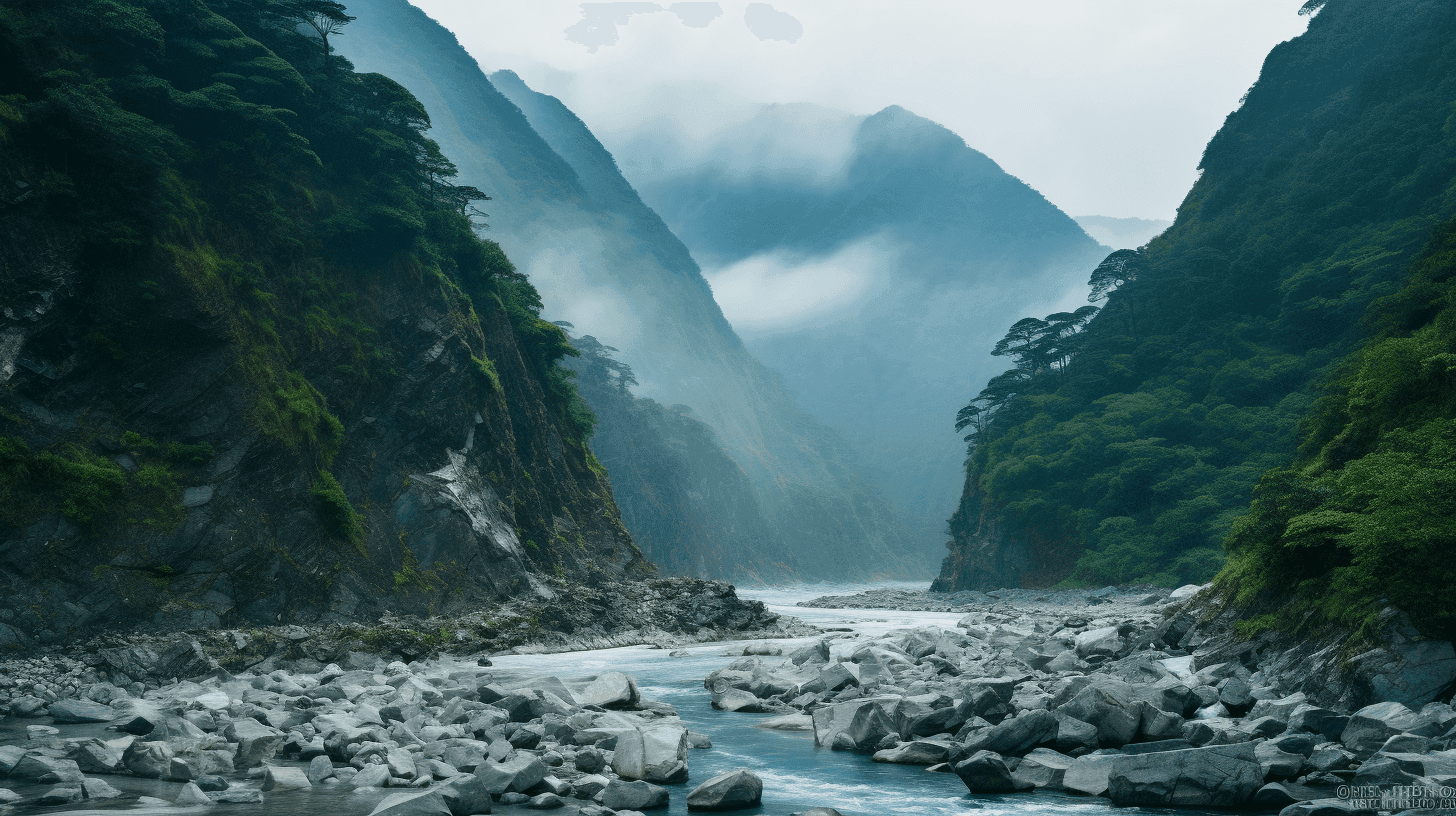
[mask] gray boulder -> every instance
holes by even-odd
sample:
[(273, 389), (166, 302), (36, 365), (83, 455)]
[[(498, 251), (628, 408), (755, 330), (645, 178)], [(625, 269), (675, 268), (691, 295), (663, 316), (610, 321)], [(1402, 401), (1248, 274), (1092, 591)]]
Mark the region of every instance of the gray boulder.
[(245, 769), (257, 766), (272, 758), (283, 745), (284, 735), (276, 729), (263, 725), (252, 718), (244, 717), (229, 724), (224, 731), (224, 736), (228, 741), (237, 743), (237, 747), (234, 762), (238, 769)]
[(1075, 760), (1073, 758), (1045, 748), (1036, 748), (1022, 758), (1012, 773), (1012, 777), (1018, 788), (1032, 788), (1052, 790), (1062, 790), (1065, 774)]
[(1392, 736), (1402, 733), (1409, 733), (1427, 737), (1439, 735), (1439, 727), (1429, 719), (1425, 718), (1398, 702), (1382, 702), (1362, 708), (1351, 716), (1340, 738), (1340, 742), (1361, 757), (1368, 757), (1376, 751)]
[(894, 703), (873, 702), (859, 707), (855, 710), (852, 718), (840, 733), (852, 746), (854, 750), (866, 751), (875, 749), (885, 738), (899, 733), (893, 716), (886, 708)]
[(1270, 742), (1256, 744), (1255, 756), (1263, 771), (1264, 779), (1271, 781), (1293, 779), (1299, 776), (1306, 759), (1303, 754), (1287, 752)]
[(1104, 627), (1083, 632), (1075, 636), (1074, 641), (1077, 656), (1084, 659), (1094, 656), (1099, 656), (1115, 658), (1120, 656), (1128, 650), (1128, 644), (1119, 634), (1118, 627)]
[(663, 723), (632, 730), (621, 735), (613, 755), (612, 770), (626, 780), (643, 780), (659, 783), (673, 783), (685, 781), (688, 777), (687, 753), (688, 743), (685, 729), (677, 725)]
[(522, 792), (542, 781), (548, 774), (547, 766), (537, 757), (525, 754), (519, 754), (500, 763), (486, 761), (477, 766), (474, 774), (491, 794), (497, 796), (507, 792)]
[(156, 741), (133, 741), (123, 754), (122, 765), (133, 774), (141, 777), (158, 779), (169, 776), (174, 753), (167, 743)]
[(1022, 789), (1015, 780), (1002, 757), (992, 752), (983, 750), (977, 752), (967, 759), (954, 765), (953, 771), (972, 793), (1004, 793)]
[(488, 814), (492, 812), (492, 797), (484, 780), (473, 774), (466, 774), (451, 779), (436, 788), (454, 816), (472, 816), (476, 814)]
[(1068, 716), (1094, 725), (1098, 730), (1099, 743), (1104, 747), (1116, 748), (1133, 741), (1141, 724), (1143, 701), (1137, 699), (1133, 687), (1125, 682), (1106, 677), (1097, 677), (1057, 710)]
[(635, 679), (621, 672), (609, 671), (600, 675), (587, 686), (583, 693), (580, 701), (581, 705), (594, 705), (609, 709), (618, 708), (633, 708), (640, 703), (640, 694)]
[(390, 778), (389, 769), (385, 765), (371, 764), (364, 767), (347, 783), (355, 788), (366, 788), (383, 787), (388, 784)]
[(395, 793), (389, 794), (370, 812), (369, 816), (454, 816), (441, 792), (437, 790), (426, 790)]
[(1098, 727), (1077, 719), (1060, 710), (1054, 712), (1058, 725), (1058, 731), (1051, 745), (1058, 752), (1072, 756), (1078, 756), (1089, 753), (1099, 747)]
[(1103, 796), (1108, 789), (1108, 779), (1112, 763), (1119, 756), (1107, 754), (1090, 754), (1075, 758), (1064, 773), (1062, 785), (1064, 789), (1092, 796)]
[(335, 772), (332, 762), (328, 756), (316, 756), (310, 762), (307, 771), (307, 777), (310, 783), (314, 785), (320, 784), (325, 780), (334, 776)]
[(97, 738), (86, 738), (77, 741), (67, 754), (68, 758), (73, 759), (83, 773), (109, 774), (118, 772), (122, 765), (122, 750)]
[(1295, 707), (1289, 714), (1288, 723), (1290, 731), (1303, 732), (1319, 735), (1330, 741), (1338, 741), (1350, 718), (1329, 709), (1311, 705), (1304, 704)]
[(1059, 731), (1058, 719), (1051, 712), (1044, 709), (1037, 709), (1023, 712), (1018, 716), (1004, 720), (999, 724), (972, 734), (962, 747), (965, 752), (989, 751), (1004, 756), (1021, 756), (1036, 746), (1055, 741)]
[(740, 769), (718, 775), (700, 785), (688, 794), (687, 801), (689, 811), (724, 811), (745, 809), (758, 806), (761, 802), (763, 785), (759, 777), (748, 770)]
[(765, 713), (775, 711), (774, 706), (763, 701), (750, 692), (734, 688), (730, 688), (721, 693), (713, 693), (711, 697), (711, 706), (716, 709), (733, 712), (756, 713)]
[(557, 794), (550, 792), (545, 792), (532, 797), (524, 804), (526, 808), (540, 810), (547, 810), (560, 808), (565, 806), (565, 801)]
[(1115, 805), (1206, 807), (1234, 807), (1244, 805), (1264, 783), (1264, 776), (1251, 743), (1244, 743), (1138, 755), (1115, 757), (1108, 770), (1108, 796)]
[(265, 768), (262, 790), (266, 791), (279, 790), (308, 789), (313, 787), (309, 777), (302, 769), (295, 767), (270, 765)]
[(56, 723), (99, 723), (110, 722), (118, 717), (118, 713), (110, 706), (88, 700), (65, 699), (49, 704), (50, 715)]
[(630, 810), (644, 810), (668, 807), (669, 793), (665, 788), (640, 780), (632, 781), (611, 781), (602, 793), (602, 805), (615, 811)]
[(944, 743), (930, 740), (913, 740), (894, 747), (874, 752), (873, 761), (894, 764), (904, 764), (928, 766), (946, 761), (952, 750), (951, 746)]

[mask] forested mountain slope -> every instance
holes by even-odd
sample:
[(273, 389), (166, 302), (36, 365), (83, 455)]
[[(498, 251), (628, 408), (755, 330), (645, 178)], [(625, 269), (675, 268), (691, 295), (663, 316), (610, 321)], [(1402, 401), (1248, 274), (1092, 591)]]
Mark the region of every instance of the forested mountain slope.
[(749, 354), (722, 314), (690, 253), (617, 173), (614, 160), (575, 116), (555, 99), (534, 93), (512, 75), (497, 76), (518, 107), (490, 82), (449, 32), (403, 0), (355, 0), (349, 7), (359, 18), (339, 47), (359, 64), (394, 76), (420, 98), (435, 124), (431, 134), (460, 169), (460, 179), (489, 193), (490, 233), (540, 288), (548, 317), (574, 323), (574, 330), (620, 350), (620, 358), (634, 370), (642, 397), (690, 406), (749, 479), (762, 512), (772, 524), (781, 558), (755, 563), (752, 548), (738, 548), (745, 574), (839, 578), (918, 574), (924, 567), (908, 554), (905, 531), (890, 506), (864, 478), (853, 451), (828, 427), (799, 410), (779, 379)]
[[(1316, 448), (1336, 435), (1323, 408), (1311, 414), (1321, 383), (1366, 336), (1361, 321), (1372, 301), (1396, 292), (1436, 227), (1456, 213), (1456, 8), (1423, 0), (1331, 0), (1313, 18), (1305, 34), (1272, 50), (1256, 85), (1206, 148), (1199, 177), (1172, 227), (1141, 250), (1117, 252), (1093, 273), (1094, 295), (1107, 295), (1105, 307), (1080, 331), (1063, 317), (1018, 322), (1000, 347), (1018, 366), (995, 380), (962, 414), (973, 444), (961, 505), (952, 522), (955, 541), (936, 586), (1045, 585), (1068, 579), (1089, 583), (1206, 581), (1223, 565), (1223, 542), (1245, 512), (1262, 474), (1294, 460), (1302, 420), (1314, 416)], [(1242, 523), (1234, 542), (1245, 553), (1273, 540)]]
[[(404, 88), (382, 75), (356, 72), (308, 24), (307, 5), (255, 0), (6, 0), (0, 4), (0, 488), (0, 642), (59, 641), (83, 626), (153, 624), (172, 628), (376, 617), (383, 612), (445, 612), (520, 593), (550, 594), (553, 578), (614, 579), (652, 573), (621, 524), (606, 478), (584, 444), (593, 422), (557, 361), (571, 350), (561, 329), (539, 318), (539, 296), (492, 242), (476, 238), (468, 214), (479, 192), (453, 183), (454, 169), (423, 134), (430, 117)], [(324, 32), (348, 19), (326, 2)]]

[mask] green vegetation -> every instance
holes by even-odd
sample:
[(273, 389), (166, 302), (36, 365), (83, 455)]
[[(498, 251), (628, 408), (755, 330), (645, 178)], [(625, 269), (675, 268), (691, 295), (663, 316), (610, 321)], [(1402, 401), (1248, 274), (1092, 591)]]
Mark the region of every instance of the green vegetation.
[[(505, 391), (488, 354), (482, 321), (508, 325), (559, 429), (580, 443), (593, 424), (560, 360), (574, 353), (560, 328), (540, 319), (540, 296), (493, 242), (478, 237), (480, 190), (454, 183), (455, 168), (423, 133), (431, 126), (425, 110), (401, 85), (381, 75), (358, 72), (328, 44), (352, 18), (330, 0), (0, 0), (0, 177), (34, 192), (9, 207), (6, 215), (66, 237), (84, 289), (95, 292), (73, 330), (83, 341), (77, 358), (104, 382), (181, 344), (227, 348), (253, 431), (313, 473), (311, 497), (323, 530), (363, 551), (366, 529), (329, 469), (346, 443), (346, 418), (396, 376), (392, 352), (379, 337), (382, 282), (402, 282), (442, 296), (479, 369), (481, 407), (498, 405)], [(159, 442), (129, 431), (120, 442), (142, 465), (130, 475), (96, 452), (94, 438), (32, 438), (22, 426), (0, 446), (0, 523), (13, 526), (55, 509), (94, 533), (118, 523), (170, 524), (180, 517), (176, 468), (195, 468), (215, 455), (207, 441)]]
[[(1340, 364), (1366, 337), (1359, 324), (1369, 305), (1395, 294), (1434, 228), (1456, 214), (1456, 119), (1449, 101), (1456, 98), (1456, 16), (1411, 0), (1382, 4), (1353, 1), (1324, 5), (1302, 37), (1274, 48), (1256, 85), (1205, 151), (1200, 177), (1169, 230), (1144, 248), (1113, 253), (1092, 275), (1093, 299), (1107, 302), (1079, 333), (1059, 330), (1070, 315), (1019, 322), (999, 348), (1017, 359), (1018, 367), (997, 378), (958, 417), (971, 442), (966, 493), (952, 527), (959, 543), (970, 540), (984, 511), (1033, 552), (1028, 585), (1206, 582), (1222, 567), (1230, 534), (1236, 556), (1232, 569), (1244, 598), (1266, 586), (1249, 577), (1277, 562), (1271, 541), (1311, 548), (1292, 558), (1342, 590), (1330, 598), (1370, 597), (1378, 583), (1416, 609), (1425, 602), (1395, 576), (1415, 576), (1445, 539), (1441, 501), (1423, 501), (1427, 519), (1419, 523), (1376, 485), (1406, 479), (1414, 495), (1443, 489), (1444, 427), (1392, 419), (1447, 374), (1441, 353), (1414, 336), (1382, 339), (1350, 364)], [(1312, 410), (1316, 429), (1305, 445), (1361, 452), (1358, 462), (1325, 452), (1292, 471), (1302, 423)], [(1338, 369), (1353, 402), (1317, 401), (1317, 386)], [(1353, 584), (1362, 557), (1383, 562)], [(1359, 372), (1386, 371), (1408, 378), (1359, 380)], [(1395, 413), (1366, 415), (1366, 402), (1379, 401)], [(1340, 578), (1331, 569), (1347, 557), (1352, 568)], [(1237, 521), (1256, 499), (1252, 520)]]
[(1387, 600), (1404, 609), (1422, 631), (1446, 639), (1456, 638), (1456, 611), (1449, 602), (1450, 588), (1456, 581), (1456, 475), (1456, 221), (1439, 230), (1400, 293), (1375, 302), (1366, 321), (1376, 332), (1370, 342), (1345, 361), (1307, 423), (1299, 461), (1292, 467), (1270, 471), (1259, 484), (1250, 513), (1238, 521), (1229, 540), (1231, 558), (1218, 583), (1241, 607), (1274, 607), (1260, 623), (1292, 631), (1336, 623), (1374, 636), (1376, 618)]

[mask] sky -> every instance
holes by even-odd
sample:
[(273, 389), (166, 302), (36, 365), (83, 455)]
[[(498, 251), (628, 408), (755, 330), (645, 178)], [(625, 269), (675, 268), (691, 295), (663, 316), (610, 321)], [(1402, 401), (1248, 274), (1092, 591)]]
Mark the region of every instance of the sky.
[(1308, 18), (1296, 14), (1304, 0), (856, 0), (583, 3), (558, 0), (410, 0), (451, 30), (487, 72), (512, 69), (534, 89), (560, 97), (608, 144), (655, 116), (692, 120), (711, 130), (716, 116), (732, 117), (730, 100), (764, 103), (808, 102), (866, 116), (894, 103), (946, 126), (1073, 216), (1098, 215), (1171, 220), (1195, 178), (1203, 147), (1253, 83), (1270, 48), (1303, 32)]

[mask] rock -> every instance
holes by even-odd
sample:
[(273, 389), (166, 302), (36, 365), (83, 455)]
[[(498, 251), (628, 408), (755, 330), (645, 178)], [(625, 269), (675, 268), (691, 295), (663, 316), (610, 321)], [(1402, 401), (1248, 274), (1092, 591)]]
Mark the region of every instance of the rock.
[(58, 723), (101, 723), (110, 722), (118, 717), (117, 712), (109, 706), (87, 700), (64, 699), (50, 704), (49, 709), (52, 719)]
[(122, 767), (122, 750), (95, 738), (87, 738), (77, 741), (67, 754), (68, 758), (72, 759), (83, 773), (95, 773), (106, 774), (115, 773)]
[(80, 782), (83, 777), (78, 765), (74, 761), (32, 751), (25, 754), (10, 771), (10, 776), (17, 779), (36, 781), (44, 783), (69, 782)]
[(791, 816), (843, 816), (840, 812), (833, 808), (815, 807), (797, 814)]
[(830, 659), (830, 646), (828, 640), (822, 639), (792, 652), (789, 656), (789, 661), (795, 665), (816, 664), (827, 664)]
[(850, 686), (861, 686), (861, 676), (859, 664), (854, 663), (836, 662), (826, 666), (820, 671), (819, 679), (828, 691), (838, 691)]
[(333, 777), (335, 772), (332, 762), (328, 756), (316, 756), (310, 762), (307, 771), (307, 777), (309, 782), (314, 785), (320, 784), (326, 779)]
[(1108, 677), (1097, 677), (1070, 700), (1056, 709), (1066, 715), (1093, 725), (1097, 728), (1099, 741), (1102, 746), (1116, 748), (1133, 741), (1141, 724), (1143, 702), (1135, 698), (1134, 690), (1128, 683)]
[(229, 724), (223, 732), (227, 741), (238, 743), (235, 755), (234, 762), (238, 769), (246, 769), (260, 765), (273, 757), (283, 745), (284, 737), (278, 730), (263, 725), (252, 718), (245, 717)]
[(652, 809), (666, 807), (669, 800), (669, 792), (664, 788), (641, 780), (625, 782), (618, 780), (610, 783), (602, 793), (602, 805), (615, 811)]
[(1012, 778), (1018, 788), (1033, 788), (1053, 790), (1062, 790), (1065, 774), (1075, 759), (1046, 748), (1036, 748), (1022, 758), (1012, 773)]
[(370, 812), (369, 816), (453, 816), (444, 796), (437, 790), (427, 790), (396, 793), (387, 796)]
[(192, 782), (184, 784), (178, 795), (174, 800), (174, 804), (184, 807), (197, 806), (209, 806), (213, 804), (213, 800), (196, 784)]
[(1425, 753), (1384, 753), (1376, 755), (1393, 760), (1406, 772), (1414, 775), (1447, 780), (1456, 778), (1456, 749)]
[(451, 779), (434, 789), (438, 791), (451, 811), (456, 816), (472, 816), (476, 814), (488, 814), (492, 812), (492, 797), (484, 780), (472, 774), (465, 774)]
[(1083, 660), (1079, 659), (1075, 650), (1066, 650), (1055, 656), (1043, 667), (1044, 672), (1057, 673), (1083, 670), (1087, 665)]
[(1369, 810), (1361, 810), (1347, 801), (1335, 798), (1329, 798), (1291, 804), (1279, 812), (1279, 816), (1350, 816), (1354, 814), (1364, 814), (1374, 812)]
[(133, 742), (122, 755), (122, 763), (133, 775), (149, 778), (163, 778), (169, 775), (171, 770), (171, 761), (174, 757), (173, 751), (165, 742), (153, 741), (144, 742), (139, 740)]
[[(808, 732), (813, 730), (813, 721), (811, 716), (802, 714), (790, 714), (781, 716), (768, 718), (755, 723), (756, 727), (769, 730), (792, 731), (801, 731)], [(689, 736), (691, 742), (693, 735), (690, 731)], [(690, 747), (697, 748), (697, 744)]]
[(601, 771), (606, 765), (606, 761), (602, 752), (593, 747), (587, 746), (577, 751), (574, 761), (576, 769), (587, 774), (595, 774)]
[(547, 766), (534, 756), (521, 754), (500, 763), (489, 761), (483, 762), (476, 768), (474, 775), (482, 780), (487, 790), (493, 795), (498, 796), (506, 792), (522, 792), (542, 781), (548, 774)]
[(1293, 803), (1316, 800), (1326, 796), (1328, 791), (1287, 782), (1272, 782), (1265, 785), (1254, 794), (1251, 805), (1260, 810), (1272, 810), (1284, 808)]
[(1245, 804), (1264, 783), (1264, 776), (1251, 743), (1244, 743), (1138, 755), (1114, 757), (1108, 769), (1108, 797), (1117, 805), (1209, 807), (1235, 807)]
[(1022, 756), (1035, 746), (1054, 741), (1059, 733), (1059, 722), (1053, 713), (1042, 708), (1023, 712), (1014, 718), (1009, 718), (997, 725), (971, 734), (962, 747), (965, 752), (989, 751), (1004, 756)]
[(564, 801), (558, 794), (548, 792), (542, 793), (530, 798), (524, 805), (528, 808), (533, 809), (546, 810), (560, 808), (566, 806)]
[(983, 750), (977, 752), (967, 759), (954, 765), (953, 770), (972, 793), (1002, 793), (1017, 790), (1018, 786), (1002, 757), (992, 752)]
[(1409, 733), (1424, 736), (1437, 736), (1438, 732), (1435, 724), (1398, 702), (1384, 702), (1364, 707), (1352, 715), (1340, 737), (1340, 742), (1360, 757), (1368, 757), (1381, 747), (1391, 736), (1402, 733)]
[(1299, 776), (1305, 761), (1304, 755), (1284, 751), (1270, 742), (1262, 742), (1255, 747), (1255, 757), (1262, 769), (1264, 779), (1272, 781), (1293, 779)]
[(1353, 783), (1360, 786), (1414, 785), (1418, 777), (1404, 769), (1401, 762), (1396, 759), (1377, 755), (1362, 763), (1356, 770)]
[(1079, 756), (1097, 749), (1099, 745), (1099, 740), (1097, 727), (1073, 717), (1061, 711), (1055, 711), (1054, 715), (1058, 723), (1058, 730), (1051, 747), (1059, 752), (1072, 756)]
[(940, 742), (925, 740), (916, 740), (900, 744), (894, 748), (881, 750), (874, 753), (872, 761), (896, 764), (906, 764), (927, 766), (945, 762), (951, 753), (951, 746)]
[(1199, 585), (1190, 585), (1181, 586), (1168, 594), (1167, 599), (1170, 603), (1178, 603), (1190, 599), (1200, 591), (1203, 587)]
[(1288, 717), (1289, 730), (1321, 735), (1331, 741), (1338, 741), (1350, 718), (1328, 709), (1306, 704), (1295, 707)]
[(17, 793), (7, 788), (0, 788), (0, 805), (9, 805), (21, 801), (24, 797)]
[(270, 766), (265, 767), (264, 774), (264, 780), (261, 787), (263, 791), (298, 789), (307, 789), (313, 786), (308, 775), (301, 769), (294, 767)]
[(208, 775), (203, 775), (192, 781), (201, 790), (207, 792), (225, 790), (229, 788), (228, 782), (224, 779), (218, 776)]
[(1112, 762), (1118, 756), (1103, 754), (1093, 754), (1075, 758), (1069, 765), (1063, 777), (1063, 789), (1093, 796), (1100, 796), (1106, 793), (1108, 786), (1108, 777)]
[(1119, 656), (1127, 650), (1127, 643), (1119, 635), (1118, 627), (1104, 627), (1083, 632), (1075, 636), (1074, 641), (1077, 656), (1084, 659), (1095, 656), (1101, 656), (1114, 658)]
[[(383, 787), (389, 782), (390, 776), (388, 768), (383, 765), (365, 765), (348, 783), (355, 788), (364, 788)], [(479, 767), (476, 772), (479, 773)]]
[(635, 679), (621, 672), (610, 671), (602, 674), (592, 681), (583, 692), (580, 702), (583, 706), (594, 705), (609, 709), (618, 708), (634, 708), (640, 701), (640, 694)]
[(750, 692), (735, 688), (731, 688), (720, 694), (715, 692), (710, 700), (713, 708), (730, 712), (739, 711), (746, 713), (764, 713), (774, 711), (773, 707), (761, 700)]
[(669, 724), (658, 724), (630, 731), (620, 736), (612, 760), (612, 770), (624, 779), (664, 783), (682, 782), (688, 778), (686, 731), (680, 726)]
[(887, 737), (898, 734), (898, 729), (893, 717), (886, 709), (890, 702), (881, 700), (869, 702), (855, 709), (852, 717), (839, 734), (856, 750), (865, 751), (874, 749)]
[(49, 789), (35, 800), (35, 804), (42, 806), (54, 806), (70, 804), (82, 800), (85, 794), (79, 785), (71, 784), (62, 784)]
[(761, 802), (763, 785), (759, 777), (748, 770), (741, 769), (717, 775), (697, 787), (688, 794), (687, 801), (689, 811), (724, 811), (745, 809), (758, 806)]

